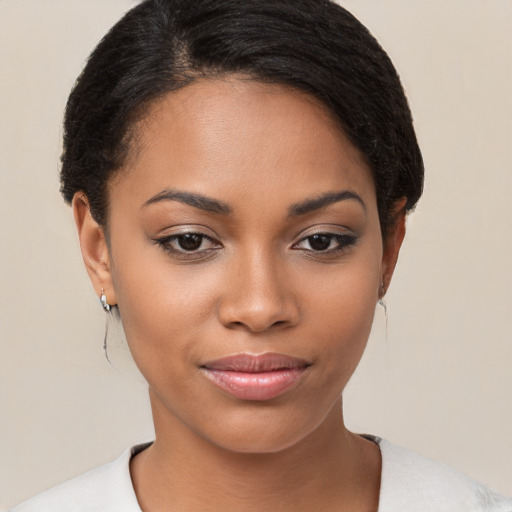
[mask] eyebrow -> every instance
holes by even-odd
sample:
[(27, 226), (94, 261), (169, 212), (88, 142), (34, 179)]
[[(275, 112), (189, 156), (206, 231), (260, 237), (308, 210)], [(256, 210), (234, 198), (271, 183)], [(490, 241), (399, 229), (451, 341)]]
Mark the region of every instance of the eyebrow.
[(347, 200), (355, 200), (362, 206), (365, 212), (367, 211), (366, 205), (360, 196), (356, 193), (350, 190), (344, 190), (339, 192), (329, 192), (321, 195), (315, 198), (307, 199), (298, 203), (296, 203), (290, 206), (288, 215), (291, 217), (296, 216), (303, 215), (320, 209), (331, 204)]
[(144, 203), (143, 207), (164, 201), (177, 201), (208, 212), (223, 214), (227, 215), (232, 213), (232, 210), (230, 206), (223, 202), (200, 194), (175, 190), (173, 189), (165, 189), (148, 200)]
[[(165, 189), (151, 198), (142, 205), (144, 207), (164, 201), (176, 201), (209, 212), (227, 215), (232, 213), (232, 209), (227, 203), (196, 193), (174, 190), (176, 189)], [(329, 192), (314, 198), (310, 198), (300, 202), (291, 205), (288, 210), (288, 216), (290, 217), (303, 215), (320, 209), (331, 204), (347, 200), (353, 200), (358, 201), (366, 213), (366, 205), (360, 196), (355, 192), (348, 190), (344, 190), (339, 192)]]

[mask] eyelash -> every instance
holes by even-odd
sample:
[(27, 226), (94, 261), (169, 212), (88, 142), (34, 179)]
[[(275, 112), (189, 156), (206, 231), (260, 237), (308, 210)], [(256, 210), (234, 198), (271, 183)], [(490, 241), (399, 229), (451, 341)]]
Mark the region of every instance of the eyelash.
[[(154, 243), (175, 257), (192, 260), (204, 259), (211, 255), (212, 252), (218, 250), (221, 246), (220, 242), (209, 236), (198, 232), (189, 231), (165, 236), (154, 239)], [(203, 244), (205, 240), (209, 241), (216, 247), (200, 250), (192, 250), (188, 251), (185, 249), (175, 249), (171, 244), (176, 241), (187, 236), (192, 237), (200, 237), (200, 248)]]
[(329, 239), (329, 246), (334, 240), (337, 244), (337, 247), (329, 249), (316, 251), (312, 249), (306, 249), (310, 256), (316, 257), (329, 256), (334, 256), (339, 255), (344, 252), (357, 243), (357, 236), (350, 234), (339, 234), (327, 232), (316, 232), (308, 235), (292, 246), (295, 247), (309, 240), (310, 245), (311, 247), (311, 240), (315, 237), (324, 237)]
[[(190, 231), (164, 236), (153, 240), (154, 243), (175, 257), (191, 260), (199, 260), (208, 258), (215, 251), (219, 250), (222, 246), (217, 240), (203, 233)], [(324, 250), (302, 249), (310, 256), (317, 257), (335, 256), (344, 252), (357, 243), (357, 236), (350, 234), (339, 234), (327, 232), (317, 232), (304, 237), (297, 242), (291, 248), (301, 250), (298, 246), (308, 240), (311, 248), (311, 241), (316, 237), (326, 237), (329, 241), (329, 246), (334, 240), (338, 247)], [(199, 248), (206, 241), (211, 242), (214, 246), (207, 249), (198, 250), (175, 249), (171, 244), (184, 237), (197, 237), (201, 238)]]

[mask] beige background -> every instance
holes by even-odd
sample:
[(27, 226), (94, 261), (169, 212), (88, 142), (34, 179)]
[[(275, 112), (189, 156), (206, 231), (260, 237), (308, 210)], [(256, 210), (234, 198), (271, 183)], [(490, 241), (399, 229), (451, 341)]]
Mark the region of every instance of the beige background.
[[(395, 279), (388, 297), (389, 323), (386, 337), (383, 313), (379, 310), (368, 352), (346, 393), (346, 415), (353, 430), (374, 433), (451, 465), (512, 496), (512, 374), (511, 369), (512, 261), (512, 99), (512, 2), (508, 0), (347, 0), (342, 3), (367, 24), (389, 52), (401, 74), (410, 99), (427, 168), (426, 194), (409, 223), (409, 231)], [(104, 316), (83, 270), (70, 213), (57, 193), (62, 111), (71, 86), (90, 50), (121, 13), (135, 3), (127, 0), (0, 0), (0, 499), (0, 510), (74, 475), (117, 456), (127, 446), (152, 437), (152, 430), (145, 387), (119, 375), (104, 362), (102, 346)]]

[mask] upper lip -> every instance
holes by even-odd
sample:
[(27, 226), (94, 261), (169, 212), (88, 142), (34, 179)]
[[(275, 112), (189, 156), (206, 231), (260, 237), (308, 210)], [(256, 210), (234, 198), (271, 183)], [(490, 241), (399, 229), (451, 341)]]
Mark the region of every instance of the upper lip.
[(311, 365), (306, 360), (278, 353), (267, 353), (255, 355), (243, 353), (232, 355), (215, 360), (209, 361), (201, 365), (201, 367), (212, 370), (240, 372), (247, 373), (259, 373), (275, 371), (285, 369), (303, 368)]

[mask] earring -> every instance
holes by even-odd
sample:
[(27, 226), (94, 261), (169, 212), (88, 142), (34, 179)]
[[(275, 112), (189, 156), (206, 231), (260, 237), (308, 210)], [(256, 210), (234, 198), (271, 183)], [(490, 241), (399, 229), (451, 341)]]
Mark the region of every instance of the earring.
[(108, 304), (106, 294), (105, 296), (104, 289), (101, 290), (100, 302), (105, 312), (110, 313), (111, 311), (111, 306)]
[(103, 308), (107, 314), (105, 320), (105, 329), (103, 341), (103, 349), (105, 358), (110, 366), (125, 377), (139, 382), (145, 384), (146, 382), (139, 370), (131, 355), (125, 332), (123, 326), (120, 311), (117, 304), (113, 305), (109, 305), (103, 289), (101, 292), (100, 301)]
[(108, 353), (107, 344), (109, 332), (109, 325), (111, 322), (112, 317), (111, 312), (111, 307), (107, 300), (105, 293), (103, 288), (101, 291), (100, 301), (101, 305), (105, 312), (109, 314), (106, 321), (104, 338), (103, 349), (107, 360), (112, 366)]
[(386, 290), (385, 289), (384, 281), (382, 281), (379, 288), (379, 298), (378, 302), (381, 307), (383, 307), (384, 310), (386, 315), (387, 315), (387, 306), (384, 298)]

